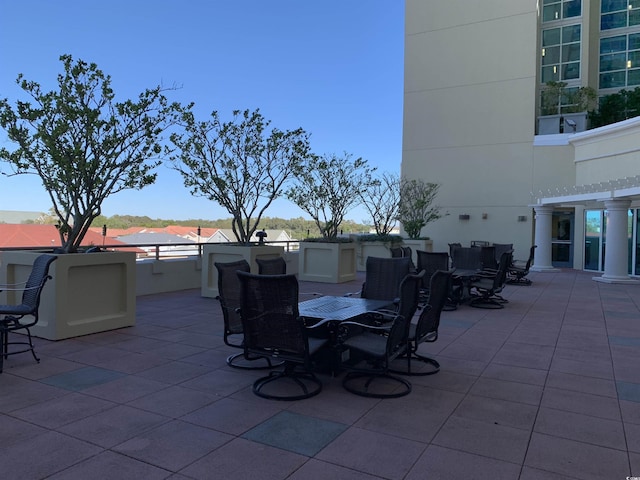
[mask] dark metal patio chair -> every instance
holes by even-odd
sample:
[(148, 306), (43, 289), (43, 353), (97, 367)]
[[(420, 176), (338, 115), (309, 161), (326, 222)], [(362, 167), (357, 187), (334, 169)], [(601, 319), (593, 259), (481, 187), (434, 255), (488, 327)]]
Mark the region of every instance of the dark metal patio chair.
[[(237, 275), (237, 271), (250, 272), (250, 264), (245, 260), (230, 262), (214, 262), (218, 275), (218, 298), (223, 312), (224, 328), (223, 340), (226, 345), (244, 350), (243, 341), (243, 326), (238, 309), (240, 305), (240, 282)], [(226, 362), (230, 367), (247, 370), (268, 369), (280, 364), (274, 364), (270, 358), (258, 357), (247, 357), (244, 351), (228, 356)]]
[(416, 273), (414, 272), (419, 271), (416, 267), (413, 261), (412, 256), (412, 251), (411, 247), (407, 246), (401, 246), (397, 247), (390, 248), (391, 258), (398, 258), (407, 257), (411, 259), (410, 268), (411, 273)]
[[(408, 346), (406, 354), (406, 368), (401, 370), (394, 368), (393, 372), (405, 375), (420, 376), (435, 374), (440, 370), (440, 364), (436, 360), (418, 353), (419, 346), (425, 342), (435, 342), (438, 338), (438, 332), (441, 314), (447, 302), (452, 278), (452, 271), (440, 271), (434, 273), (430, 280), (430, 295), (427, 303), (422, 310), (417, 323), (411, 323), (407, 340)], [(422, 362), (432, 367), (428, 370), (418, 371), (412, 370), (412, 364), (416, 361)], [(397, 359), (394, 365), (401, 364), (404, 359)]]
[(260, 397), (277, 400), (299, 400), (317, 395), (322, 389), (322, 383), (314, 374), (313, 358), (328, 342), (328, 338), (315, 338), (308, 335), (309, 331), (320, 326), (321, 322), (307, 328), (298, 310), (298, 282), (295, 275), (257, 275), (241, 271), (237, 273), (240, 283), (241, 299), (240, 314), (243, 326), (245, 356), (258, 356), (280, 360), (285, 364), (282, 370), (272, 370), (268, 376), (257, 379), (253, 385), (253, 393)]
[[(41, 362), (34, 349), (30, 328), (37, 324), (39, 320), (39, 310), (41, 295), (46, 282), (53, 277), (49, 274), (50, 265), (58, 258), (53, 255), (42, 254), (34, 260), (30, 274), (26, 282), (16, 284), (0, 285), (0, 290), (22, 293), (20, 304), (12, 305), (0, 305), (0, 361), (0, 374), (3, 369), (4, 359), (11, 355), (30, 351), (36, 362)], [(25, 330), (27, 335), (27, 341), (9, 341), (9, 333), (18, 331)], [(27, 348), (9, 351), (9, 346), (20, 345)]]
[[(409, 394), (413, 386), (405, 379), (392, 374), (391, 362), (407, 352), (408, 344), (409, 324), (418, 307), (420, 287), (424, 271), (417, 274), (407, 274), (401, 283), (398, 312), (382, 312), (390, 318), (391, 325), (373, 325), (365, 319), (361, 322), (346, 321), (339, 324), (343, 339), (342, 346), (349, 349), (351, 357), (355, 357), (357, 364), (344, 362), (343, 366), (347, 372), (343, 380), (343, 385), (346, 390), (360, 396), (379, 398), (395, 398)], [(371, 315), (377, 320), (379, 312)]]
[(276, 257), (270, 258), (256, 258), (255, 260), (258, 266), (258, 273), (264, 275), (271, 275), (286, 274), (286, 262), (284, 258), (280, 256)]
[(534, 245), (530, 247), (529, 257), (525, 262), (516, 260), (512, 262), (508, 269), (508, 275), (506, 283), (513, 285), (531, 285), (532, 281), (526, 277), (529, 273), (532, 264), (534, 259), (535, 250), (538, 246)]
[(366, 263), (365, 281), (360, 294), (362, 298), (397, 301), (401, 282), (410, 272), (411, 262), (409, 257), (392, 258), (374, 257), (368, 257)]
[(498, 309), (503, 308), (508, 301), (500, 295), (506, 283), (508, 269), (511, 263), (512, 256), (512, 252), (506, 252), (502, 254), (498, 268), (496, 272), (490, 275), (486, 273), (478, 275), (475, 279), (470, 282), (469, 289), (472, 295), (472, 299), (469, 303), (470, 306), (478, 308)]

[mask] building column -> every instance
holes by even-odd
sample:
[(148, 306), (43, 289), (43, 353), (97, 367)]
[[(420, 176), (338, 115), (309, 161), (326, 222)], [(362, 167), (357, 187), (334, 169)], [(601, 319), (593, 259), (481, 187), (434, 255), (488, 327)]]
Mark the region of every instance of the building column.
[(553, 272), (559, 270), (552, 266), (552, 222), (553, 206), (534, 205), (535, 217), (535, 245), (537, 245), (534, 258), (534, 263), (530, 270), (540, 272)]
[(630, 200), (613, 199), (605, 201), (606, 215), (606, 244), (604, 264), (604, 274), (599, 277), (593, 277), (593, 280), (606, 283), (637, 283), (637, 281), (629, 276), (628, 271), (628, 211), (631, 204)]

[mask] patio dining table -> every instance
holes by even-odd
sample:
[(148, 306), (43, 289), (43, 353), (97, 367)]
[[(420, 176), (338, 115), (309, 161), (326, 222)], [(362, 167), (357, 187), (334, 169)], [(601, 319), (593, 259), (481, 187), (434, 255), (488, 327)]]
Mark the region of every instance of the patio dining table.
[(350, 358), (348, 350), (340, 346), (339, 332), (341, 323), (347, 321), (357, 321), (370, 313), (386, 309), (394, 308), (393, 302), (386, 300), (378, 300), (355, 297), (333, 296), (323, 296), (301, 302), (298, 305), (300, 316), (313, 323), (313, 321), (326, 323), (326, 334), (330, 340), (320, 367), (334, 375), (340, 370), (340, 364)]
[(461, 304), (469, 300), (471, 296), (469, 287), (472, 281), (479, 275), (481, 271), (477, 269), (455, 269), (452, 274), (453, 281), (458, 283), (459, 287), (459, 294), (457, 298), (457, 303)]

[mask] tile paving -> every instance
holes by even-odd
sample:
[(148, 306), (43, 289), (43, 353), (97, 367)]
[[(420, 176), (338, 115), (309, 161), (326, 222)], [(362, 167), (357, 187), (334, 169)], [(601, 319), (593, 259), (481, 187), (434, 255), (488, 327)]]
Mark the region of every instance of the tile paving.
[[(423, 352), (438, 359), (442, 367), (437, 375), (411, 378), (414, 392), (399, 399), (382, 400), (357, 397), (343, 391), (340, 376), (321, 375), (325, 387), (318, 397), (298, 402), (269, 401), (252, 395), (251, 384), (264, 373), (227, 368), (225, 358), (236, 351), (222, 342), (222, 316), (218, 302), (192, 290), (137, 298), (137, 326), (58, 342), (36, 339), (40, 365), (29, 354), (10, 356), (0, 377), (0, 462), (3, 479), (248, 479), (446, 479), (457, 478), (521, 480), (622, 479), (640, 474), (640, 285), (610, 285), (594, 282), (590, 273), (565, 270), (553, 273), (531, 273), (532, 286), (507, 286), (503, 295), (510, 301), (503, 310), (480, 310), (465, 306), (443, 313), (439, 341), (420, 347)], [(301, 282), (301, 290), (340, 294), (358, 290), (362, 277), (353, 282), (335, 285)]]

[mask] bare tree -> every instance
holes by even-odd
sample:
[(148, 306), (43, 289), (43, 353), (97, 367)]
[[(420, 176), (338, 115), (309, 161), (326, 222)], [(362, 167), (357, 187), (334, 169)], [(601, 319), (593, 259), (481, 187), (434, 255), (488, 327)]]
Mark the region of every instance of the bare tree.
[(398, 174), (384, 172), (379, 178), (372, 182), (369, 186), (361, 195), (362, 204), (370, 215), (372, 221), (377, 235), (386, 235), (390, 234), (396, 224), (398, 213), (400, 197), (400, 178)]
[(37, 82), (24, 80), (21, 73), (16, 81), (31, 97), (34, 103), (18, 101), (14, 110), (6, 99), (0, 100), (0, 126), (6, 130), (10, 139), (19, 146), (13, 152), (0, 147), (0, 159), (12, 165), (12, 174), (34, 174), (39, 176), (52, 202), (57, 221), (63, 252), (76, 252), (93, 220), (100, 215), (102, 202), (110, 195), (126, 189), (140, 189), (155, 182), (156, 176), (152, 171), (159, 163), (161, 133), (170, 125), (171, 113), (175, 105), (168, 106), (160, 86), (140, 94), (137, 101), (116, 102), (110, 76), (106, 76), (94, 63), (87, 63), (81, 60), (74, 62), (70, 55), (62, 55), (64, 73), (58, 75), (59, 90), (44, 93)]
[(400, 185), (400, 201), (398, 214), (398, 218), (409, 238), (414, 239), (419, 238), (421, 233), (421, 229), (429, 223), (443, 217), (440, 213), (439, 207), (432, 205), (439, 190), (439, 184), (426, 182), (419, 179), (402, 179)]
[(282, 131), (275, 128), (267, 132), (270, 122), (265, 120), (258, 110), (233, 111), (233, 120), (224, 123), (220, 120), (218, 112), (214, 111), (210, 120), (199, 122), (188, 108), (182, 111), (182, 123), (186, 133), (173, 133), (170, 139), (180, 152), (172, 157), (174, 168), (182, 174), (185, 186), (190, 188), (193, 195), (202, 196), (216, 202), (226, 209), (232, 217), (232, 229), (239, 242), (248, 243), (256, 230), (264, 213), (274, 200), (280, 196), (283, 189), (294, 173), (310, 154), (309, 135), (301, 128), (290, 131)]
[(361, 196), (374, 180), (372, 175), (376, 168), (370, 168), (367, 161), (361, 158), (352, 160), (352, 155), (345, 153), (343, 157), (339, 157), (334, 154), (322, 156), (313, 155), (298, 173), (296, 185), (287, 191), (287, 197), (311, 216), (324, 239), (332, 240), (337, 237), (346, 214), (361, 202)]

